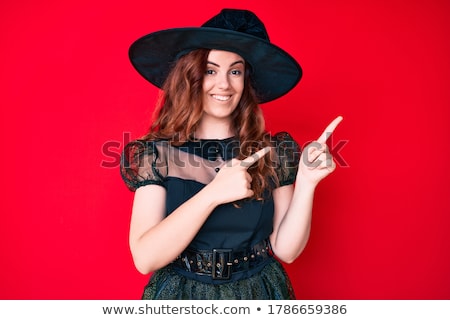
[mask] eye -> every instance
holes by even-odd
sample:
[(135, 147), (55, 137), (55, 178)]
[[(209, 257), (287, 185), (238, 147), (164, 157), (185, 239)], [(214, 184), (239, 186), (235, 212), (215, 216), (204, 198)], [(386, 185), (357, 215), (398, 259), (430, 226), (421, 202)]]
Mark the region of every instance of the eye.
[(215, 74), (215, 71), (211, 69), (208, 69), (205, 74), (210, 75)]
[(235, 70), (231, 70), (230, 72), (232, 75), (236, 75), (237, 76), (242, 74), (242, 71), (237, 69), (233, 69)]

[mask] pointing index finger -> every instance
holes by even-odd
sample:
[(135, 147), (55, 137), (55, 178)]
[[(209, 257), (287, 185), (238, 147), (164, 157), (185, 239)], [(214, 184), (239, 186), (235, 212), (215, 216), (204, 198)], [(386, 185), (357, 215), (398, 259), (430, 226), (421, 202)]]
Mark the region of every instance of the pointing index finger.
[(334, 131), (337, 126), (343, 119), (343, 117), (341, 116), (339, 116), (333, 120), (326, 128), (318, 139), (317, 142), (321, 143), (325, 143), (326, 141), (331, 135)]
[(246, 158), (242, 160), (240, 165), (243, 167), (248, 168), (256, 162), (262, 158), (270, 151), (270, 147), (266, 147), (258, 151)]

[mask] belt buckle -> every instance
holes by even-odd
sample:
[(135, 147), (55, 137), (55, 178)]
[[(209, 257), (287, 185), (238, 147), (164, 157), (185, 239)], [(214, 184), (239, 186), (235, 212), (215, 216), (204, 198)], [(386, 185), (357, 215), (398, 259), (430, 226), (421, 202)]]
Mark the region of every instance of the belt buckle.
[(231, 268), (233, 264), (232, 261), (232, 249), (212, 249), (212, 267), (211, 271), (212, 279), (218, 279), (225, 280), (230, 279), (231, 275)]

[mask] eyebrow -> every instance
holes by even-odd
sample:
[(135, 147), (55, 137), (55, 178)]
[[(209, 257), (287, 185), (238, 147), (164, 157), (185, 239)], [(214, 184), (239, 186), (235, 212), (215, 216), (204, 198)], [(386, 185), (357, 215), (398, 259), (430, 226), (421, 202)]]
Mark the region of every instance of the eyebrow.
[[(239, 60), (234, 62), (229, 66), (231, 67), (235, 65), (241, 63), (239, 64), (244, 64), (244, 61), (243, 60)], [(207, 64), (211, 64), (215, 66), (220, 67), (220, 65), (216, 63), (209, 61), (207, 61)]]

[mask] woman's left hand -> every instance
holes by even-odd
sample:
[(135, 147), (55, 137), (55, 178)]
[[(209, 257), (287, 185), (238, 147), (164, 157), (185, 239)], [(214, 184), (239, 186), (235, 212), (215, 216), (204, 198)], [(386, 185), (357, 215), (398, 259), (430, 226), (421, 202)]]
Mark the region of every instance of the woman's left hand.
[(316, 185), (336, 168), (336, 164), (326, 144), (327, 139), (329, 138), (337, 126), (343, 118), (340, 115), (329, 124), (320, 137), (306, 146), (303, 150), (300, 161), (297, 176), (297, 181), (306, 182), (310, 183), (315, 186)]

